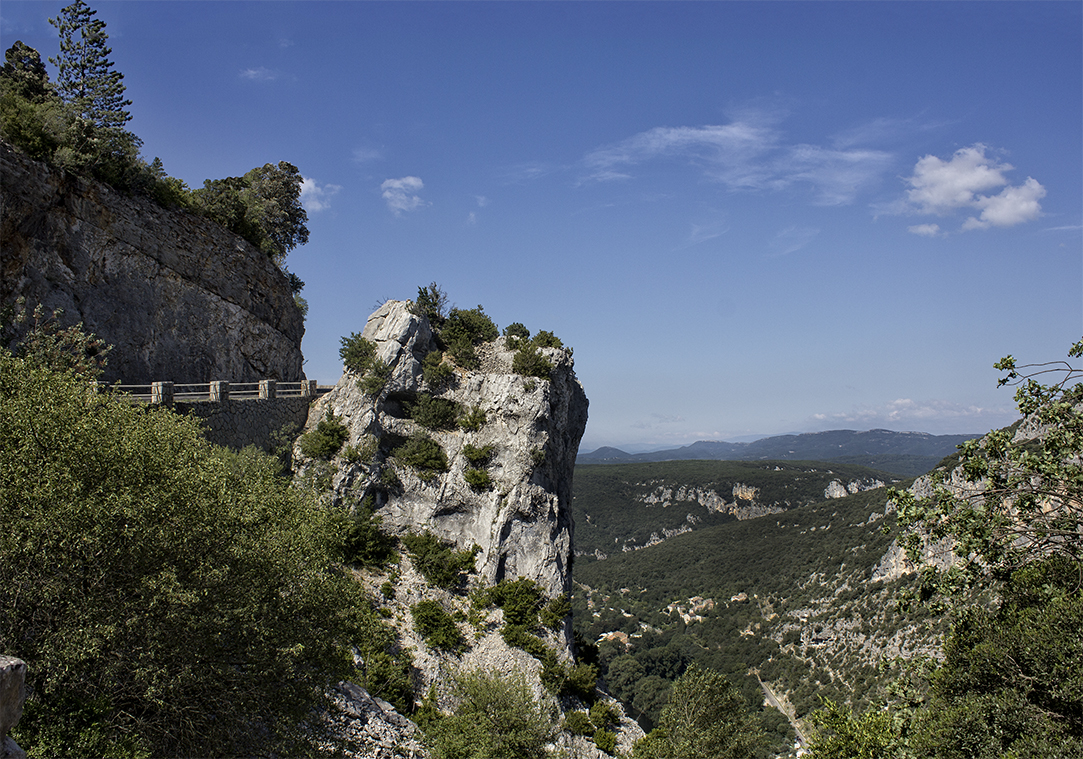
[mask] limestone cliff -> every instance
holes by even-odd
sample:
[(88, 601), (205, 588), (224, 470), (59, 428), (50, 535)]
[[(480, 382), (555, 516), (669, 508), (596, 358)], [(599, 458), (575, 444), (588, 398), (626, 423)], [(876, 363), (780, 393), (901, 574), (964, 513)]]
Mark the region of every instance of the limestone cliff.
[[(479, 347), (480, 370), (459, 370), (445, 388), (429, 388), (423, 379), (422, 360), (437, 347), (427, 320), (410, 312), (408, 302), (390, 300), (370, 317), (362, 335), (376, 344), (379, 358), (390, 367), (390, 379), (375, 398), (359, 388), (357, 375), (346, 371), (333, 390), (318, 401), (309, 417), (309, 430), (330, 411), (350, 429), (347, 445), (375, 451), (365, 461), (336, 459), (332, 485), (334, 503), (351, 508), (370, 495), (386, 529), (399, 534), (427, 529), (462, 548), (481, 546), (476, 562), (479, 573), (489, 584), (522, 576), (536, 581), (552, 597), (570, 590), (570, 559), (572, 552), (571, 484), (575, 457), (587, 418), (587, 400), (574, 372), (570, 350), (547, 347), (541, 350), (554, 365), (550, 380), (521, 376), (512, 371), (513, 354), (502, 338)], [(463, 409), (483, 411), (485, 421), (476, 431), (452, 430), (426, 432), (443, 447), (449, 461), (448, 471), (428, 477), (395, 462), (390, 451), (422, 428), (407, 416), (405, 408), (423, 391), (457, 403)], [(463, 476), (470, 466), (462, 450), (467, 443), (479, 448), (491, 445), (493, 452), (487, 468), (493, 483), (489, 489), (474, 489)], [(390, 489), (381, 484), (381, 475), (392, 468), (401, 484)]]
[(104, 378), (138, 385), (167, 379), (182, 384), (220, 379), (243, 383), (266, 378), (292, 382), (303, 378), (300, 344), (305, 326), (284, 274), (252, 245), (209, 221), (187, 212), (165, 210), (148, 199), (122, 196), (102, 183), (83, 179), (24, 157), (5, 142), (0, 146), (0, 306), (24, 296), (28, 305), (64, 309), (63, 324), (83, 323), (86, 329), (114, 345)]

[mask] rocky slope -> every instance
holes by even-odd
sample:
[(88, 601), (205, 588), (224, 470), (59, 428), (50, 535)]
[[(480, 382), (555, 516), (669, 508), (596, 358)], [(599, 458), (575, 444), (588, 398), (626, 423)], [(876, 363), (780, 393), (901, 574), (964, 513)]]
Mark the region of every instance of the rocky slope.
[[(554, 348), (541, 349), (555, 366), (549, 381), (514, 374), (511, 368), (513, 352), (507, 349), (503, 337), (479, 347), (481, 367), (478, 371), (456, 370), (456, 376), (445, 389), (428, 388), (422, 376), (422, 360), (437, 347), (427, 320), (410, 312), (407, 301), (389, 301), (370, 317), (362, 335), (377, 345), (378, 357), (389, 366), (390, 376), (379, 396), (370, 396), (358, 386), (358, 376), (346, 371), (332, 391), (320, 398), (309, 417), (310, 430), (329, 412), (342, 419), (349, 431), (348, 446), (371, 448), (371, 458), (351, 461), (336, 459), (332, 482), (333, 503), (352, 509), (370, 495), (386, 529), (397, 534), (426, 529), (461, 548), (480, 547), (476, 562), (480, 575), (490, 584), (523, 576), (536, 581), (550, 597), (569, 591), (573, 525), (570, 506), (573, 463), (587, 419), (587, 399), (574, 373), (570, 351)], [(472, 433), (462, 429), (425, 431), (407, 416), (406, 407), (424, 391), (484, 414), (484, 423)], [(411, 467), (396, 464), (390, 452), (413, 434), (424, 432), (441, 445), (449, 461), (448, 471), (427, 478)], [(462, 451), (467, 443), (477, 447), (494, 446), (488, 469), (493, 485), (487, 489), (474, 489), (463, 476), (470, 465)], [(390, 467), (401, 483), (392, 489), (383, 485), (381, 478)]]
[(144, 198), (126, 197), (98, 182), (82, 179), (22, 156), (5, 142), (0, 142), (0, 306), (24, 297), (29, 308), (64, 309), (63, 325), (81, 323), (114, 347), (103, 379), (139, 385), (162, 380), (193, 384), (218, 379), (244, 383), (268, 378), (291, 382), (304, 378), (300, 343), (305, 327), (283, 271), (247, 242), (207, 220), (185, 212), (167, 210)]

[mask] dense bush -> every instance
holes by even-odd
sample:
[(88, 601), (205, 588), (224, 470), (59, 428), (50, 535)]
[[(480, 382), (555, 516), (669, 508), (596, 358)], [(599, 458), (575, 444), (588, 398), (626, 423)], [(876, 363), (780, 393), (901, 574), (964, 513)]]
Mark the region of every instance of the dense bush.
[(363, 337), (361, 333), (353, 333), (348, 336), (341, 337), (340, 356), (346, 369), (357, 374), (362, 375), (367, 372), (376, 356), (376, 344)]
[(329, 460), (337, 454), (349, 436), (349, 431), (339, 418), (334, 416), (329, 408), (324, 418), (317, 424), (316, 428), (300, 437), (300, 449), (302, 454), (310, 458)]
[(553, 703), (538, 701), (524, 677), (518, 673), (507, 677), (478, 670), (459, 674), (452, 683), (452, 695), (456, 704), (452, 714), (423, 720), (424, 737), (434, 759), (544, 759), (548, 755), (546, 745), (554, 738), (557, 713)]
[(588, 736), (592, 736), (596, 728), (592, 724), (586, 712), (578, 711), (575, 711), (566, 713), (563, 724), (563, 729), (575, 735)]
[(443, 361), (443, 353), (439, 351), (432, 351), (426, 355), (422, 363), (423, 378), (428, 387), (439, 390), (449, 384), (455, 375), (453, 368), (447, 363)]
[(483, 467), (491, 461), (495, 452), (495, 447), (491, 444), (479, 447), (466, 442), (462, 448), (462, 452), (464, 456), (473, 467)]
[(454, 620), (437, 600), (424, 600), (410, 607), (415, 628), (429, 646), (453, 653), (458, 653), (465, 649), (465, 643)]
[(449, 464), (446, 454), (438, 442), (423, 434), (415, 434), (406, 440), (403, 444), (392, 451), (392, 456), (399, 460), (403, 464), (416, 470), (424, 479), (448, 470)]
[(432, 430), (447, 430), (455, 428), (459, 413), (459, 405), (453, 400), (435, 397), (426, 393), (421, 393), (414, 401), (404, 403), (406, 411), (411, 419), (422, 426)]
[[(0, 579), (0, 650), (30, 662), (30, 699), (14, 737), (34, 756), (109, 756), (312, 755), (324, 744), (323, 723), (310, 720), (314, 709), (333, 708), (323, 695), (339, 680), (353, 677), (349, 648), (388, 653), (391, 641), (355, 582), (336, 568), (341, 522), (279, 476), (279, 462), (250, 448), (238, 453), (206, 443), (195, 419), (117, 401), (94, 390), (70, 373), (58, 373), (0, 351)], [(396, 664), (381, 671), (391, 679), (401, 673), (401, 656), (388, 654)], [(379, 691), (381, 672), (373, 672), (372, 688)]]
[(537, 347), (532, 344), (525, 344), (513, 355), (513, 371), (518, 374), (529, 377), (536, 377), (549, 380), (554, 367), (551, 361), (540, 353)]
[(476, 432), (484, 426), (487, 420), (485, 411), (479, 406), (474, 406), (467, 411), (463, 411), (458, 420), (459, 427), (465, 431), (472, 432)]
[(396, 548), (399, 540), (380, 529), (381, 518), (373, 514), (371, 509), (361, 507), (349, 518), (344, 544), (344, 558), (346, 562), (365, 567), (383, 568), (397, 559)]
[(484, 312), (483, 307), (479, 305), (476, 309), (466, 310), (453, 308), (439, 333), (440, 340), (444, 343), (455, 362), (464, 368), (475, 369), (479, 366), (475, 346), (494, 340), (499, 336), (498, 328)]
[(464, 573), (474, 572), (474, 559), (480, 548), (476, 546), (470, 549), (456, 550), (452, 545), (441, 540), (431, 532), (409, 533), (401, 538), (416, 568), (430, 584), (443, 588), (451, 588), (459, 584)]
[(485, 490), (492, 487), (492, 478), (486, 470), (474, 468), (468, 468), (464, 470), (464, 478), (473, 490)]

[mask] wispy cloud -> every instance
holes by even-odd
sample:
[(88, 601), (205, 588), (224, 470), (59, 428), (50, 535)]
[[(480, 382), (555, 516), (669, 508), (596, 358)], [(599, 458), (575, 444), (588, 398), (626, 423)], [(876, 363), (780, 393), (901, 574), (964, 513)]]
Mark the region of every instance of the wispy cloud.
[(777, 256), (788, 255), (797, 251), (804, 247), (820, 233), (820, 229), (809, 227), (798, 227), (792, 226), (779, 231), (770, 243), (772, 253)]
[(273, 81), (279, 77), (277, 73), (265, 67), (259, 67), (255, 68), (250, 68), (241, 70), (240, 75), (242, 79), (253, 81)]
[[(967, 215), (961, 230), (986, 229), (993, 227), (1009, 227), (1036, 219), (1041, 215), (1040, 199), (1046, 195), (1046, 189), (1030, 176), (1020, 185), (1011, 186), (1004, 173), (1013, 170), (1013, 166), (986, 155), (987, 146), (978, 144), (958, 150), (946, 161), (934, 155), (927, 155), (917, 161), (912, 174), (906, 181), (910, 188), (907, 192), (904, 210), (914, 213), (950, 216), (961, 212)], [(918, 234), (929, 234), (925, 230), (934, 225), (920, 225), (909, 230)], [(991, 193), (1003, 187), (997, 194)]]
[(384, 157), (382, 151), (373, 148), (359, 147), (352, 150), (352, 157), (355, 162), (360, 163), (382, 160)]
[(320, 186), (315, 179), (304, 177), (302, 180), (300, 200), (306, 211), (312, 213), (322, 211), (329, 207), (330, 198), (340, 190), (341, 186), (331, 184)]
[(425, 187), (420, 177), (409, 176), (398, 179), (388, 179), (381, 184), (382, 196), (387, 203), (389, 209), (397, 216), (405, 212), (415, 210), (428, 204), (416, 194)]
[(934, 237), (940, 235), (941, 231), (939, 225), (934, 223), (927, 223), (929, 224), (912, 225), (907, 228), (909, 232), (922, 236)]
[(732, 191), (778, 191), (801, 185), (811, 187), (816, 202), (823, 205), (851, 204), (863, 187), (883, 174), (893, 159), (889, 152), (867, 148), (833, 147), (789, 142), (778, 127), (779, 117), (771, 113), (748, 110), (728, 124), (688, 127), (658, 127), (588, 153), (582, 161), (585, 171), (584, 182), (603, 182), (633, 179), (638, 166), (655, 161), (680, 161), (695, 167), (707, 180), (720, 183)]
[(1010, 417), (1013, 411), (1006, 407), (986, 407), (960, 404), (944, 400), (928, 400), (918, 401), (908, 398), (900, 398), (880, 405), (857, 408), (846, 412), (823, 413), (815, 414), (810, 418), (810, 423), (821, 429), (836, 429), (842, 426), (865, 428), (881, 427), (919, 431), (927, 431), (948, 426), (961, 432), (971, 431), (978, 432), (989, 427), (989, 419)]

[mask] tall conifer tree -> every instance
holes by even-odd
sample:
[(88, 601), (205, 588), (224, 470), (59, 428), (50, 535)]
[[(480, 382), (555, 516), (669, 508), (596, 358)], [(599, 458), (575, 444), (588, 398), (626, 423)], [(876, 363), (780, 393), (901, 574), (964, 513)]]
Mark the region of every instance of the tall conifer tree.
[(75, 115), (97, 128), (120, 129), (132, 118), (126, 109), (132, 101), (124, 99), (123, 74), (113, 70), (113, 63), (109, 58), (112, 51), (106, 44), (108, 37), (104, 30), (107, 24), (93, 17), (97, 14), (82, 0), (77, 0), (62, 10), (60, 17), (48, 21), (58, 29), (60, 37), (60, 55), (49, 60), (58, 67), (57, 89), (63, 101), (73, 108)]

